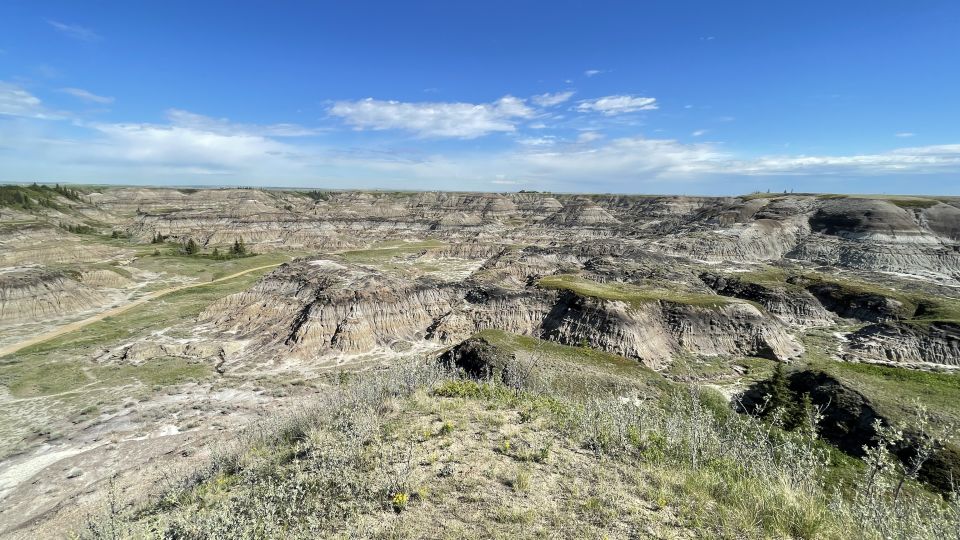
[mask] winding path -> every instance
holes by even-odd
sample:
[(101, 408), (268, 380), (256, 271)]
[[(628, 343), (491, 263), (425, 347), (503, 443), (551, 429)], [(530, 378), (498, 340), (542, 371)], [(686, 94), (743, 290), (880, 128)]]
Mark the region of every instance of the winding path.
[(26, 340), (0, 347), (0, 357), (10, 355), (25, 348), (82, 328), (111, 316), (120, 314), (154, 299), (182, 290), (204, 286), (236, 278), (248, 273), (278, 266), (283, 263), (277, 263), (248, 269), (236, 273), (206, 282), (193, 283), (151, 292), (145, 296), (123, 305), (96, 314), (87, 318), (58, 327), (50, 331), (32, 337)]

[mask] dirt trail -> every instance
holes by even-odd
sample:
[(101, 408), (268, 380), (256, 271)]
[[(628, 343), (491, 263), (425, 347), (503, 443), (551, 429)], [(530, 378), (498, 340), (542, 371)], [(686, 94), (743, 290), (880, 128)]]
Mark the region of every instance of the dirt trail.
[(127, 311), (149, 301), (178, 291), (212, 284), (236, 278), (248, 273), (278, 266), (283, 263), (277, 263), (248, 269), (226, 276), (206, 282), (194, 283), (155, 291), (145, 296), (131, 302), (94, 315), (90, 317), (61, 326), (53, 330), (32, 337), (26, 340), (0, 347), (0, 358), (17, 352), (25, 348), (82, 328), (90, 324)]

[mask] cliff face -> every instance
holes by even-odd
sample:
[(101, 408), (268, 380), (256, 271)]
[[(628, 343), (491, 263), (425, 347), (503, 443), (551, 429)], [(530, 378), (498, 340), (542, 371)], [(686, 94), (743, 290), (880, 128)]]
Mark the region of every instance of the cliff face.
[(640, 360), (652, 367), (664, 367), (677, 354), (718, 355), (754, 355), (786, 360), (803, 350), (780, 323), (747, 302), (732, 302), (712, 307), (689, 305), (681, 302), (659, 301), (636, 305), (590, 297), (568, 291), (547, 290), (537, 286), (535, 278), (582, 264), (578, 259), (556, 254), (499, 253), (491, 257), (469, 279), (446, 281), (429, 277), (406, 279), (366, 266), (328, 260), (306, 260), (288, 264), (268, 275), (250, 290), (230, 296), (210, 306), (200, 318), (221, 330), (253, 341), (253, 348), (268, 349), (297, 358), (312, 358), (327, 354), (354, 354), (395, 347), (425, 339), (443, 343), (458, 342), (483, 329), (497, 329), (517, 334), (545, 336), (562, 343), (589, 346)]
[(0, 323), (9, 324), (37, 321), (58, 317), (89, 309), (104, 303), (106, 299), (95, 290), (90, 288), (63, 272), (32, 268), (12, 272), (0, 273)]
[(520, 242), (569, 242), (573, 234), (579, 241), (603, 242), (615, 240), (614, 250), (638, 249), (699, 260), (759, 262), (787, 259), (860, 270), (897, 272), (956, 282), (960, 266), (960, 207), (933, 200), (923, 204), (898, 206), (898, 200), (790, 195), (750, 198), (727, 198), (599, 195), (585, 196), (531, 193), (388, 193), (328, 192), (313, 198), (300, 193), (251, 190), (203, 190), (187, 193), (175, 190), (109, 189), (94, 197), (99, 208), (136, 214), (129, 231), (145, 240), (159, 233), (179, 239), (190, 237), (205, 245), (223, 245), (241, 237), (260, 251), (288, 248), (342, 249), (388, 238), (414, 238), (426, 235), (449, 240), (471, 239)]
[(901, 364), (930, 364), (960, 367), (960, 325), (953, 323), (935, 323), (922, 325), (893, 322), (887, 322), (867, 326), (849, 335), (848, 356), (854, 359), (880, 360)]
[(802, 327), (825, 326), (835, 323), (835, 318), (812, 293), (806, 290), (789, 287), (787, 283), (780, 285), (767, 285), (742, 281), (735, 276), (727, 276), (707, 272), (699, 276), (704, 282), (719, 294), (743, 299), (758, 303), (768, 312), (789, 325)]

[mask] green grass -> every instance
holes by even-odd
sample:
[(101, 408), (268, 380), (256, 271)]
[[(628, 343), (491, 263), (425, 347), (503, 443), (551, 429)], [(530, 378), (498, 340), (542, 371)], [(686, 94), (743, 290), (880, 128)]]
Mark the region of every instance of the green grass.
[(15, 397), (28, 397), (53, 394), (74, 390), (92, 382), (105, 384), (132, 377), (139, 379), (146, 384), (173, 384), (180, 380), (205, 376), (208, 367), (179, 360), (168, 360), (158, 363), (149, 362), (141, 366), (126, 366), (122, 368), (104, 367), (77, 361), (73, 358), (88, 356), (97, 351), (138, 337), (155, 330), (171, 326), (197, 317), (202, 310), (216, 300), (248, 288), (265, 270), (222, 282), (179, 291), (153, 300), (119, 315), (102, 320), (75, 331), (29, 347), (4, 359), (0, 365), (0, 384), (6, 385)]
[(386, 262), (396, 257), (415, 254), (426, 249), (443, 247), (447, 244), (438, 240), (429, 240), (410, 242), (397, 240), (378, 243), (368, 249), (347, 251), (340, 254), (341, 259), (351, 263), (372, 264)]
[(32, 346), (6, 358), (0, 365), (0, 381), (15, 397), (29, 397), (55, 394), (77, 389), (92, 382), (107, 386), (118, 385), (132, 377), (150, 385), (175, 384), (187, 379), (202, 378), (209, 374), (209, 367), (180, 360), (152, 361), (140, 366), (106, 367), (73, 360), (78, 357), (88, 356), (98, 350), (139, 337), (151, 331), (171, 326), (196, 317), (206, 307), (216, 300), (250, 287), (263, 271), (243, 275), (233, 280), (182, 290), (153, 300), (114, 317), (109, 317), (80, 329)]
[(929, 372), (903, 368), (870, 364), (833, 361), (818, 363), (814, 366), (824, 371), (849, 385), (869, 398), (880, 413), (896, 421), (906, 422), (912, 418), (915, 412), (913, 405), (915, 400), (919, 400), (938, 419), (938, 423), (950, 421), (960, 423), (960, 407), (957, 402), (960, 397), (960, 373)]
[(213, 370), (209, 365), (201, 362), (191, 361), (181, 358), (154, 358), (139, 365), (117, 365), (99, 366), (94, 369), (93, 373), (101, 384), (112, 386), (125, 381), (138, 381), (148, 386), (165, 386), (179, 384), (192, 380), (201, 380), (210, 376)]
[(912, 198), (910, 199), (889, 199), (889, 201), (899, 207), (906, 209), (924, 209), (929, 208), (939, 203), (939, 201), (930, 199), (916, 199)]
[(640, 307), (645, 304), (661, 301), (707, 308), (718, 308), (731, 303), (740, 303), (741, 301), (717, 295), (681, 291), (663, 288), (641, 287), (624, 283), (599, 283), (578, 276), (566, 274), (542, 277), (538, 282), (539, 286), (547, 289), (558, 290), (568, 290), (579, 295), (605, 300), (622, 301), (635, 308)]
[[(184, 276), (203, 281), (210, 281), (252, 268), (286, 262), (303, 253), (297, 252), (274, 252), (232, 259), (214, 259), (208, 256), (200, 255), (189, 256), (176, 254), (178, 248), (167, 245), (159, 247), (162, 254), (158, 256), (144, 255), (137, 259), (131, 266), (144, 270), (171, 275)], [(152, 249), (147, 250), (152, 254)]]
[[(932, 295), (919, 290), (895, 290), (885, 286), (867, 282), (850, 276), (830, 275), (811, 271), (793, 272), (777, 267), (767, 267), (760, 270), (733, 274), (730, 275), (745, 282), (768, 287), (784, 287), (799, 290), (811, 285), (836, 285), (849, 294), (881, 296), (895, 300), (904, 305), (901, 310), (904, 322), (920, 325), (926, 325), (939, 322), (960, 323), (960, 299)], [(800, 278), (797, 283), (788, 283), (787, 279), (793, 277)]]
[(84, 364), (76, 361), (61, 361), (59, 362), (31, 363), (16, 362), (0, 364), (0, 384), (6, 386), (14, 397), (23, 398), (63, 393), (80, 387), (90, 382), (91, 378), (84, 369)]
[(577, 392), (589, 390), (594, 385), (599, 384), (607, 387), (626, 382), (656, 391), (669, 390), (673, 385), (661, 375), (635, 360), (587, 347), (571, 346), (487, 328), (475, 335), (485, 339), (493, 345), (508, 352), (530, 355), (535, 358), (537, 367), (551, 370), (557, 373), (562, 373), (566, 389)]
[(129, 339), (150, 331), (167, 327), (196, 317), (206, 306), (223, 297), (249, 288), (266, 270), (254, 272), (226, 281), (177, 291), (150, 301), (121, 314), (103, 319), (80, 329), (24, 349), (15, 355), (23, 357), (68, 351), (79, 353), (86, 353), (124, 339)]

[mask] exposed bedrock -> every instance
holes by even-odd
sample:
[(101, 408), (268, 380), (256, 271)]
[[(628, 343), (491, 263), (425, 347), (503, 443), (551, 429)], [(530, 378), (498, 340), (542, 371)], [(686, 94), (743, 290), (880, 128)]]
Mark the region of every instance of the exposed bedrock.
[[(311, 358), (327, 352), (358, 353), (424, 339), (446, 343), (457, 342), (487, 328), (525, 335), (540, 335), (575, 346), (584, 342), (603, 350), (638, 359), (653, 367), (664, 366), (676, 354), (731, 355), (753, 355), (784, 359), (798, 355), (802, 349), (780, 323), (747, 302), (731, 302), (714, 308), (658, 301), (636, 306), (540, 288), (517, 274), (492, 274), (491, 282), (445, 282), (428, 278), (404, 279), (363, 267), (322, 260), (290, 263), (267, 275), (249, 290), (228, 297), (210, 306), (200, 317), (221, 330), (253, 340), (256, 347), (270, 347), (298, 357)], [(530, 268), (539, 272), (549, 264), (540, 259), (540, 266), (529, 260)], [(476, 274), (489, 277), (490, 267)]]
[(946, 322), (926, 323), (909, 323), (892, 321), (887, 323), (872, 324), (848, 335), (847, 351), (852, 357), (887, 362), (907, 364), (929, 363), (950, 366), (960, 366), (960, 325)]
[[(158, 233), (182, 240), (191, 237), (205, 245), (224, 245), (240, 237), (260, 251), (284, 247), (339, 249), (361, 246), (388, 238), (422, 238), (427, 235), (448, 240), (484, 239), (491, 242), (540, 243), (557, 242), (600, 255), (639, 248), (674, 256), (710, 261), (771, 261), (785, 258), (856, 269), (888, 271), (954, 281), (960, 276), (960, 207), (935, 200), (910, 201), (803, 195), (744, 197), (704, 197), (573, 195), (537, 193), (390, 193), (326, 192), (319, 194), (249, 190), (184, 190), (116, 189), (90, 195), (98, 210), (130, 212), (134, 216), (128, 230), (145, 242)], [(610, 242), (606, 247), (585, 246)]]
[(834, 322), (834, 318), (815, 296), (808, 291), (784, 285), (771, 285), (752, 283), (741, 280), (736, 277), (710, 273), (704, 273), (699, 276), (711, 289), (721, 295), (739, 298), (760, 304), (769, 312), (788, 324), (803, 327), (830, 325)]
[(812, 283), (807, 285), (806, 290), (816, 297), (825, 308), (843, 318), (854, 319), (870, 322), (877, 322), (912, 316), (912, 306), (907, 306), (897, 300), (881, 294), (851, 290), (837, 284), (827, 283)]
[(0, 323), (18, 323), (36, 321), (65, 316), (92, 308), (105, 302), (105, 297), (63, 272), (34, 268), (0, 274)]
[(623, 302), (593, 299), (566, 291), (559, 293), (557, 301), (543, 323), (543, 335), (560, 342), (573, 345), (584, 344), (624, 356), (641, 359), (649, 367), (659, 368), (668, 364), (673, 356), (678, 354), (758, 356), (776, 359), (787, 359), (802, 353), (802, 346), (778, 325), (754, 306), (746, 303), (731, 303), (716, 307), (702, 307), (663, 301), (648, 302), (638, 306), (629, 306)]

